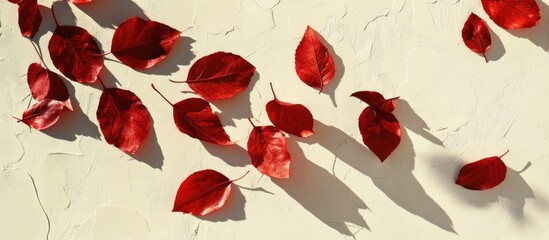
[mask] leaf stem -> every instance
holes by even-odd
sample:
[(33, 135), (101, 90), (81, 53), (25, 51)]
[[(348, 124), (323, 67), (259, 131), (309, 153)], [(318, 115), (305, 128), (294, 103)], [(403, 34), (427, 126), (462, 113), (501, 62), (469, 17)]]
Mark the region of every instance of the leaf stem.
[(489, 62), (485, 53), (484, 51), (482, 54), (485, 59), (486, 63), (488, 63)]
[(49, 69), (44, 60), (43, 61), (43, 57), (42, 55), (32, 40), (33, 39), (29, 39), (30, 42), (34, 49), (41, 61), (41, 62), (48, 71)]
[(12, 116), (12, 118), (16, 119), (18, 123), (24, 120), (18, 118), (14, 116)]
[(107, 89), (106, 85), (104, 83), (100, 77), (98, 75), (97, 78), (101, 84), (104, 89)]
[(151, 86), (162, 98), (172, 106), (174, 106), (174, 104), (172, 104), (159, 90), (153, 85), (155, 84), (151, 84)]
[(171, 80), (172, 79), (168, 80), (173, 83), (189, 83), (186, 81), (181, 81)]
[(501, 158), (508, 154), (509, 152), (509, 150), (507, 150), (504, 154), (499, 157), (500, 158)]
[(270, 84), (270, 87), (272, 92), (275, 99), (277, 99), (276, 93), (275, 93), (272, 82), (268, 83)]
[(242, 179), (246, 176), (247, 176), (250, 171), (247, 171), (244, 175), (239, 178), (238, 178), (230, 181), (233, 182), (238, 181)]
[(91, 54), (91, 56), (103, 57), (112, 53), (113, 52), (105, 52), (107, 53), (95, 54)]
[(54, 9), (54, 4), (52, 4), (51, 9), (51, 13), (52, 11), (53, 18), (55, 22), (57, 27), (60, 26), (60, 25), (56, 16)]
[(256, 128), (256, 126), (249, 117), (248, 120), (254, 128), (255, 126)]

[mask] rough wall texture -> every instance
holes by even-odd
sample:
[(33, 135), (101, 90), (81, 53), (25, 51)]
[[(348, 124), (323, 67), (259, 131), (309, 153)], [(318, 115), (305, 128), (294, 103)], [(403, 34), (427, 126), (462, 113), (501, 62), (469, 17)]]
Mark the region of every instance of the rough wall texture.
[[(61, 23), (86, 27), (106, 51), (116, 26), (131, 16), (146, 16), (183, 31), (183, 36), (165, 62), (150, 71), (135, 71), (114, 60), (104, 62), (107, 69), (101, 74), (109, 85), (133, 90), (148, 108), (154, 121), (154, 130), (137, 156), (128, 156), (102, 140), (95, 114), (101, 92), (99, 87), (70, 82), (69, 86), (76, 108), (74, 113), (65, 112), (57, 126), (44, 132), (34, 131), (10, 118), (21, 114), (31, 101), (26, 80), (27, 65), (39, 60), (29, 42), (21, 37), (17, 25), (17, 7), (7, 1), (0, 1), (0, 75), (3, 83), (0, 98), (0, 239), (58, 239), (95, 240), (118, 239), (401, 239), (543, 239), (549, 236), (549, 192), (547, 185), (549, 174), (549, 127), (546, 107), (549, 103), (549, 21), (543, 20), (539, 26), (531, 30), (505, 31), (489, 20), (478, 1), (440, 0), (171, 0), (95, 0), (90, 4), (76, 6), (61, 2), (55, 3)], [(169, 83), (168, 79), (184, 79), (191, 63), (198, 58), (219, 50), (229, 51), (242, 55), (258, 68), (252, 86), (237, 98), (212, 103), (233, 140), (238, 140), (238, 147), (220, 147), (202, 143), (179, 132), (173, 122), (171, 108), (149, 87), (152, 82), (174, 101), (194, 96), (186, 85)], [(254, 171), (244, 148), (251, 127), (245, 118), (253, 116), (263, 124), (270, 123), (263, 107), (272, 97), (268, 83), (272, 81), (281, 99), (306, 105), (316, 117), (315, 136), (304, 140), (291, 137), (292, 177), (287, 181), (274, 181)], [(400, 96), (396, 114), (404, 128), (402, 144), (383, 165), (363, 146), (357, 125), (358, 114), (366, 105), (348, 96), (356, 90), (377, 90), (389, 97)], [(171, 212), (174, 196), (181, 181), (192, 172), (207, 168), (215, 169), (234, 179), (251, 169), (251, 174), (239, 182), (225, 208), (211, 217), (199, 218)], [(294, 51), (307, 25), (316, 29), (333, 48), (338, 72), (335, 81), (321, 95), (298, 80), (294, 70)], [(503, 153), (509, 148), (510, 152), (504, 159), (509, 167), (508, 178), (501, 186), (487, 192), (474, 192), (462, 189), (453, 183), (459, 169), (464, 163)], [(493, 49), (488, 53), (489, 63), (465, 47), (460, 36), (462, 26), (471, 11), (486, 19), (494, 34)], [(43, 7), (44, 23), (36, 36), (44, 52), (54, 27), (49, 9)], [(544, 18), (549, 19), (549, 0), (538, 0)], [(39, 0), (48, 7), (53, 1)], [(46, 64), (53, 66), (46, 52)]]

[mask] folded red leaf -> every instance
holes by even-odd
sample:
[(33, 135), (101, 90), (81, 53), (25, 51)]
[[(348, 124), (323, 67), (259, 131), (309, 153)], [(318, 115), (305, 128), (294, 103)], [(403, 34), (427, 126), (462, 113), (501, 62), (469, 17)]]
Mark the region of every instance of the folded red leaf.
[(145, 20), (138, 17), (133, 17), (122, 23), (116, 30), (113, 37), (111, 51), (122, 63), (135, 69), (147, 69), (156, 65), (167, 57), (173, 46), (175, 41), (180, 37), (181, 32), (161, 23), (155, 21)]
[(49, 42), (49, 46), (48, 47), (51, 59), (56, 68), (60, 70), (67, 78), (82, 83), (92, 83), (96, 81), (99, 73), (103, 66), (103, 58), (96, 42), (90, 34), (85, 29), (74, 26), (60, 26), (55, 17), (55, 14), (52, 5), (52, 11), (57, 26)]
[(40, 63), (34, 63), (29, 66), (27, 75), (27, 79), (33, 98), (39, 101), (47, 99), (51, 99), (56, 100), (63, 102), (66, 108), (72, 111), (73, 110), (71, 102), (69, 93), (65, 84), (61, 78), (57, 74), (42, 67)]
[(395, 110), (397, 98), (388, 99), (386, 100), (380, 93), (369, 91), (355, 92), (352, 96), (356, 97), (369, 104), (370, 106), (363, 110), (363, 111), (359, 117), (359, 128), (365, 145), (383, 162), (387, 159), (390, 154), (398, 147), (401, 139), (401, 130), (399, 122), (391, 112)]
[(153, 89), (157, 92), (172, 106), (174, 111), (173, 113), (175, 124), (180, 131), (194, 138), (207, 142), (219, 145), (234, 145), (235, 143), (231, 141), (229, 137), (223, 128), (219, 118), (213, 111), (208, 102), (199, 98), (191, 98), (183, 100), (175, 104), (173, 104), (169, 101), (152, 85)]
[(292, 104), (280, 101), (277, 97), (271, 83), (271, 89), (275, 99), (267, 103), (266, 108), (267, 113), (273, 125), (281, 130), (293, 135), (301, 137), (306, 137), (310, 136), (314, 134), (313, 130), (314, 120), (312, 115), (310, 111), (304, 106), (300, 104)]
[(460, 170), (456, 183), (457, 184), (465, 188), (472, 190), (485, 190), (490, 189), (498, 185), (503, 182), (506, 176), (507, 168), (505, 164), (501, 159), (502, 157), (506, 155), (508, 151), (500, 157), (495, 156), (487, 158), (471, 163), (467, 164)]
[(466, 46), (474, 52), (482, 54), (487, 62), (489, 62), (485, 54), (491, 47), (491, 38), (490, 31), (485, 21), (483, 20), (475, 14), (471, 13), (462, 30), (462, 37), (464, 42)]
[(63, 102), (51, 99), (45, 99), (35, 104), (28, 109), (23, 113), (22, 119), (15, 118), (19, 121), (17, 122), (22, 122), (37, 130), (43, 130), (50, 127), (57, 122), (64, 107)]
[(37, 0), (25, 0), (19, 3), (18, 13), (19, 13), (18, 21), (21, 33), (25, 37), (29, 38), (33, 38), (39, 29), (40, 25), (42, 21), (42, 17), (39, 10), (39, 5), (37, 4)]
[(257, 168), (262, 173), (273, 178), (281, 178), (285, 179), (289, 178), (289, 170), (291, 157), (287, 149), (286, 137), (283, 132), (273, 126), (256, 126), (250, 121), (254, 127), (250, 134), (247, 145), (248, 154), (250, 155), (253, 166)]
[(190, 88), (203, 98), (209, 100), (227, 99), (233, 97), (247, 88), (250, 83), (256, 68), (242, 57), (231, 53), (223, 52), (217, 52), (204, 57), (194, 63), (188, 73), (187, 81), (182, 81), (189, 84)]
[(299, 77), (303, 82), (311, 87), (320, 89), (321, 93), (325, 85), (326, 85), (334, 78), (336, 69), (335, 68), (334, 61), (331, 54), (318, 38), (315, 31), (308, 26), (301, 41), (296, 49), (295, 58), (295, 65), (296, 71)]
[(484, 9), (491, 19), (499, 26), (506, 29), (517, 29), (535, 27), (541, 20), (540, 9), (535, 0), (481, 0)]
[(127, 90), (115, 88), (105, 88), (100, 98), (99, 104), (96, 115), (102, 132), (105, 138), (108, 143), (115, 146), (126, 153), (135, 154), (142, 143), (148, 136), (150, 129), (150, 119), (148, 111), (139, 98), (132, 92)]
[(191, 214), (197, 216), (202, 216), (213, 212), (223, 207), (231, 192), (231, 185), (232, 183), (241, 179), (248, 174), (248, 172), (243, 176), (234, 180), (230, 180), (222, 174), (214, 170), (208, 169), (193, 173), (183, 181), (178, 190), (174, 203), (173, 212), (182, 212)]

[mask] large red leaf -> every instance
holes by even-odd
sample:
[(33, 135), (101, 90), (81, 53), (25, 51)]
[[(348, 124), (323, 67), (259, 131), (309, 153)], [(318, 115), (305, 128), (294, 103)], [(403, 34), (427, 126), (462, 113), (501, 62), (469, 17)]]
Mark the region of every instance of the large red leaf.
[(64, 107), (64, 103), (56, 100), (49, 99), (45, 99), (35, 104), (28, 109), (23, 113), (22, 119), (15, 118), (19, 121), (17, 122), (22, 122), (37, 130), (42, 130), (48, 128), (57, 122)]
[(47, 99), (51, 99), (56, 100), (63, 102), (66, 108), (72, 111), (73, 110), (71, 102), (69, 93), (65, 84), (61, 78), (57, 74), (42, 67), (40, 63), (34, 63), (29, 66), (27, 75), (27, 79), (33, 98), (39, 101)]
[(174, 203), (173, 212), (182, 212), (191, 214), (197, 216), (202, 216), (214, 212), (223, 206), (231, 193), (231, 185), (234, 181), (238, 181), (248, 174), (248, 172), (238, 179), (230, 180), (222, 174), (214, 170), (208, 169), (193, 173), (183, 181), (178, 190)]
[(289, 178), (289, 170), (291, 157), (287, 149), (286, 137), (283, 132), (273, 126), (256, 126), (250, 121), (254, 127), (250, 134), (247, 145), (249, 154), (253, 165), (262, 173), (273, 178), (281, 178), (285, 179)]
[(301, 137), (306, 137), (310, 136), (314, 134), (313, 130), (314, 120), (312, 115), (310, 111), (304, 106), (300, 104), (292, 104), (280, 101), (277, 97), (271, 83), (271, 89), (275, 99), (267, 103), (266, 108), (267, 113), (270, 119), (274, 126), (288, 133)]
[(475, 14), (471, 13), (462, 30), (462, 37), (464, 42), (466, 46), (474, 52), (482, 54), (487, 62), (489, 62), (485, 54), (491, 47), (491, 38), (490, 31), (485, 21), (483, 20)]
[[(48, 47), (51, 59), (56, 68), (60, 70), (67, 78), (82, 83), (92, 83), (96, 81), (99, 73), (103, 66), (103, 58), (96, 42), (90, 34), (85, 29), (74, 26), (60, 26), (54, 14), (54, 16), (57, 26), (50, 41)], [(52, 13), (55, 14), (53, 9), (52, 5)]]
[(147, 69), (153, 67), (167, 57), (172, 48), (174, 43), (180, 36), (181, 32), (161, 23), (148, 20), (144, 20), (138, 17), (133, 17), (122, 23), (116, 30), (113, 37), (111, 51), (121, 62), (135, 69)]
[(152, 85), (153, 89), (157, 92), (172, 106), (174, 111), (173, 113), (175, 124), (180, 131), (194, 138), (207, 142), (219, 145), (234, 145), (235, 143), (231, 141), (229, 137), (223, 128), (219, 118), (213, 111), (208, 102), (199, 98), (191, 98), (183, 100), (175, 104), (173, 104), (166, 98)]
[(498, 185), (503, 182), (506, 176), (507, 168), (505, 163), (500, 159), (508, 153), (506, 153), (499, 157), (495, 156), (487, 158), (471, 163), (467, 164), (460, 170), (456, 183), (457, 184), (465, 188), (472, 190), (485, 190), (490, 189)]
[(205, 99), (209, 100), (224, 99), (230, 98), (245, 90), (250, 83), (256, 68), (242, 57), (231, 53), (223, 52), (218, 52), (204, 57), (195, 62), (189, 71), (187, 81), (181, 81), (189, 84), (192, 90)]
[(303, 82), (311, 87), (320, 89), (321, 93), (325, 85), (326, 85), (334, 78), (336, 69), (335, 68), (334, 61), (331, 54), (318, 38), (315, 31), (308, 26), (301, 41), (298, 46), (295, 55), (295, 63), (296, 71), (299, 77)]
[(29, 38), (33, 38), (39, 29), (40, 25), (42, 21), (42, 17), (39, 10), (39, 5), (37, 4), (37, 0), (25, 0), (19, 3), (18, 13), (19, 13), (18, 21), (22, 36)]
[(369, 91), (361, 91), (351, 95), (358, 98), (371, 105), (364, 110), (359, 117), (359, 128), (365, 145), (383, 162), (387, 159), (390, 154), (394, 151), (399, 144), (401, 139), (400, 125), (395, 116), (391, 112), (396, 108), (396, 100), (399, 98), (385, 99), (380, 93)]
[(148, 111), (139, 98), (131, 91), (115, 88), (104, 88), (103, 92), (100, 98), (99, 104), (96, 115), (102, 132), (107, 142), (123, 151), (131, 154), (135, 154), (141, 144), (148, 136), (150, 129), (150, 119)]
[(529, 28), (537, 25), (541, 20), (540, 9), (535, 0), (481, 0), (484, 9), (491, 19), (499, 26), (506, 29), (514, 29)]

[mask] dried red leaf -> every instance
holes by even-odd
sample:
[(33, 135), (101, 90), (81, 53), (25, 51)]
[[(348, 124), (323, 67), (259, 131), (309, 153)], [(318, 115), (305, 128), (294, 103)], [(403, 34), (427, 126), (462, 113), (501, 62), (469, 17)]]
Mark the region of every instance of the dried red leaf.
[(299, 77), (303, 82), (311, 87), (320, 89), (321, 93), (325, 85), (326, 85), (334, 78), (336, 69), (335, 68), (334, 61), (331, 54), (318, 38), (315, 31), (308, 26), (301, 41), (296, 49), (295, 62), (296, 71)]
[(150, 129), (150, 119), (148, 111), (139, 98), (132, 92), (127, 90), (115, 88), (104, 88), (103, 92), (100, 98), (99, 104), (96, 115), (102, 132), (105, 138), (108, 143), (115, 146), (126, 153), (135, 154), (142, 143), (148, 136)]
[(204, 57), (195, 62), (189, 71), (187, 81), (180, 81), (189, 84), (190, 88), (203, 98), (209, 100), (227, 99), (232, 97), (245, 90), (250, 83), (256, 68), (242, 57), (231, 53), (223, 52), (218, 52)]
[(506, 29), (517, 29), (535, 27), (541, 20), (540, 9), (535, 0), (481, 0), (484, 9), (491, 19), (499, 26)]
[(164, 24), (155, 21), (145, 20), (138, 17), (133, 17), (122, 23), (116, 30), (113, 37), (111, 51), (122, 63), (135, 69), (147, 69), (153, 67), (167, 57), (173, 46), (175, 41), (180, 37), (180, 32)]
[(273, 178), (280, 178), (285, 179), (289, 178), (289, 170), (291, 157), (287, 149), (286, 137), (283, 132), (273, 126), (256, 126), (250, 121), (253, 126), (253, 130), (250, 134), (247, 145), (248, 154), (250, 155), (253, 166), (257, 168), (262, 173)]
[(306, 137), (310, 136), (314, 134), (313, 130), (314, 120), (312, 115), (310, 111), (304, 106), (300, 104), (293, 104), (280, 101), (277, 97), (271, 83), (271, 89), (275, 99), (267, 103), (266, 108), (267, 113), (270, 119), (274, 126), (287, 133), (301, 137)]
[(92, 83), (96, 81), (99, 73), (103, 66), (103, 58), (96, 42), (90, 34), (85, 29), (75, 26), (60, 26), (57, 20), (52, 5), (52, 11), (57, 26), (50, 41), (48, 47), (51, 59), (56, 68), (60, 70), (67, 78), (82, 83)]
[(36, 33), (38, 32), (40, 25), (42, 21), (42, 17), (39, 10), (39, 5), (37, 4), (37, 0), (25, 0), (19, 3), (18, 13), (19, 13), (18, 21), (21, 33), (25, 37), (29, 38), (33, 38)]
[(236, 181), (240, 180), (248, 174), (248, 172), (238, 179), (230, 180), (222, 174), (214, 170), (208, 169), (193, 173), (183, 181), (178, 190), (174, 203), (173, 212), (182, 212), (191, 214), (197, 216), (202, 216), (213, 212), (223, 207), (231, 192), (231, 184)]
[(231, 141), (229, 137), (223, 128), (219, 118), (213, 111), (208, 102), (199, 98), (191, 98), (183, 100), (175, 104), (173, 104), (166, 98), (152, 85), (151, 85), (155, 91), (159, 93), (173, 108), (174, 112), (173, 112), (175, 124), (180, 131), (194, 138), (217, 145), (234, 145), (235, 143)]
[(370, 106), (363, 110), (363, 111), (359, 117), (359, 128), (365, 145), (383, 162), (387, 159), (390, 154), (394, 151), (399, 144), (401, 139), (400, 125), (397, 119), (392, 113), (396, 106), (396, 100), (399, 98), (385, 99), (380, 93), (369, 91), (355, 92), (352, 96), (356, 97), (369, 104)]
[(66, 108), (72, 111), (73, 110), (68, 90), (65, 84), (61, 78), (57, 74), (42, 67), (40, 63), (34, 63), (29, 66), (27, 75), (27, 79), (33, 98), (39, 101), (47, 99), (51, 99), (56, 100), (63, 102)]
[(51, 99), (45, 99), (35, 104), (28, 109), (23, 113), (22, 119), (15, 118), (19, 121), (17, 122), (22, 122), (37, 130), (43, 130), (50, 127), (57, 122), (64, 107), (63, 102)]
[(487, 62), (489, 62), (485, 54), (491, 47), (491, 38), (490, 31), (485, 21), (483, 20), (475, 14), (471, 13), (462, 30), (462, 37), (464, 42), (466, 46), (474, 52), (482, 54)]
[(460, 170), (456, 183), (457, 184), (465, 188), (472, 190), (485, 190), (490, 189), (498, 185), (503, 182), (506, 176), (507, 168), (505, 163), (500, 159), (508, 153), (508, 151), (500, 157), (495, 156), (487, 158), (471, 163), (467, 164)]

